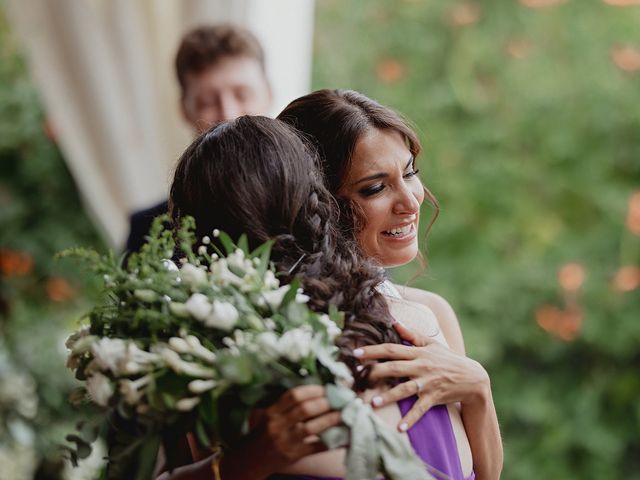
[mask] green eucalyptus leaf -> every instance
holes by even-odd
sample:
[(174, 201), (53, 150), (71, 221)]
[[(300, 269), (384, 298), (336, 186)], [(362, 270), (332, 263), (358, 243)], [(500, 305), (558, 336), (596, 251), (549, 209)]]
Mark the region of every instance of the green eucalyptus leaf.
[(247, 235), (243, 233), (244, 234), (241, 234), (238, 240), (237, 247), (243, 251), (247, 257), (250, 253), (249, 248), (248, 239)]
[(236, 246), (231, 238), (226, 232), (220, 231), (218, 237), (218, 239), (222, 245), (225, 250), (227, 255), (231, 254), (235, 251), (237, 247)]

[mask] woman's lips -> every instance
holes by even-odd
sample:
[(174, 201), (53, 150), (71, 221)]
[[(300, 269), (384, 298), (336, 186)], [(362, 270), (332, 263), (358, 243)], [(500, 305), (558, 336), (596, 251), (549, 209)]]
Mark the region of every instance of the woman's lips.
[(402, 227), (396, 227), (392, 229), (382, 232), (382, 236), (386, 239), (397, 241), (404, 241), (411, 240), (416, 237), (416, 232), (415, 223), (411, 223)]

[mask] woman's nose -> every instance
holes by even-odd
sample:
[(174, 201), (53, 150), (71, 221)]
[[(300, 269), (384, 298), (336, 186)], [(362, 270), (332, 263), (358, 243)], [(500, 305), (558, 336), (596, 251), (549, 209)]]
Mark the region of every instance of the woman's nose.
[(395, 203), (394, 208), (394, 213), (401, 214), (414, 214), (418, 212), (420, 208), (421, 202), (417, 193), (407, 186), (403, 186), (398, 192), (398, 197)]

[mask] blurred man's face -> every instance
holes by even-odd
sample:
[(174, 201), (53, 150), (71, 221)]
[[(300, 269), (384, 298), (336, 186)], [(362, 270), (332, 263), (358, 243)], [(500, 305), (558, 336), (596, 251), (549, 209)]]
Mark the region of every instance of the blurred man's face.
[(182, 99), (182, 109), (185, 120), (189, 123), (196, 132), (201, 132), (222, 121), (232, 119), (242, 115), (267, 115), (272, 99), (270, 87), (258, 61), (249, 57), (241, 56), (239, 57), (224, 57), (217, 62), (200, 73), (187, 75), (184, 95)]

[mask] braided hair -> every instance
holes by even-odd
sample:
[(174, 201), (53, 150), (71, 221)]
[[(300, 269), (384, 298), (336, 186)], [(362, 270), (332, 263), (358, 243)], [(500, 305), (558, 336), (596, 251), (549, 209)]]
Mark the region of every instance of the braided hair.
[(392, 327), (392, 319), (385, 300), (375, 287), (385, 279), (383, 270), (362, 255), (354, 240), (345, 237), (339, 228), (339, 209), (334, 198), (326, 188), (315, 151), (286, 123), (264, 117), (243, 116), (213, 127), (197, 138), (185, 151), (178, 161), (170, 194), (170, 211), (175, 225), (179, 225), (181, 217), (189, 215), (196, 219), (196, 233), (200, 239), (216, 228), (226, 232), (234, 239), (245, 233), (252, 248), (273, 238), (272, 258), (284, 282), (290, 282), (295, 275), (300, 280), (313, 310), (327, 312), (331, 303), (345, 313), (345, 328), (337, 343), (342, 358), (351, 369), (356, 379), (356, 389), (366, 388), (369, 367), (357, 372), (358, 363), (351, 352), (360, 346), (384, 343), (400, 343), (400, 338)]

